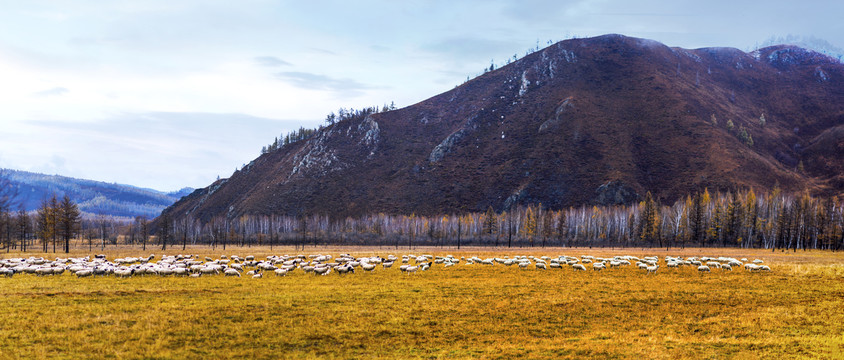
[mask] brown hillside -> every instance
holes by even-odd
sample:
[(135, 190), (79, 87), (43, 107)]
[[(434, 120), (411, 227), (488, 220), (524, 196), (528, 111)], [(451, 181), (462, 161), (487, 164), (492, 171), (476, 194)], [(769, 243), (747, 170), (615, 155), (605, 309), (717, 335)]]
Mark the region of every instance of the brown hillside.
[[(170, 208), (177, 217), (187, 215), (204, 220), (220, 215), (321, 213), (342, 216), (379, 212), (427, 214), (485, 210), (488, 206), (501, 210), (515, 204), (539, 203), (554, 208), (585, 204), (628, 203), (648, 190), (667, 203), (693, 190), (740, 188), (771, 189), (777, 184), (786, 191), (808, 190), (827, 195), (844, 191), (844, 66), (829, 58), (800, 48), (779, 46), (748, 53), (729, 48), (675, 49), (653, 41), (614, 35), (592, 38), (563, 41), (468, 82), (455, 89), (406, 108), (343, 121), (323, 129), (313, 137), (265, 154), (229, 178), (193, 193)], [(741, 139), (741, 128), (752, 138), (753, 144)], [(804, 172), (797, 171), (802, 160)]]

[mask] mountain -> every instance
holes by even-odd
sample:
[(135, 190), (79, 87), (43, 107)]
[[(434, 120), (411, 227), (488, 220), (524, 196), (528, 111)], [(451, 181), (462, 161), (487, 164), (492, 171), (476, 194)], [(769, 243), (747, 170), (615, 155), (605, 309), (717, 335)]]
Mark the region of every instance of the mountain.
[(539, 204), (552, 208), (591, 204), (618, 204), (636, 201), (649, 191), (666, 204), (697, 190), (747, 188), (759, 190), (809, 191), (819, 195), (841, 194), (844, 187), (844, 69), (836, 59), (794, 46), (772, 46), (748, 53), (732, 48), (675, 49), (654, 41), (615, 35), (559, 42), (420, 103), (397, 110), (353, 117), (324, 128), (309, 138), (262, 155), (231, 176), (187, 196), (167, 210), (177, 217), (188, 216), (205, 221), (216, 216), (237, 216), (243, 214), (326, 214), (340, 217), (382, 212), (396, 214), (431, 214), (464, 211), (504, 210), (515, 204)]
[(55, 194), (60, 198), (67, 195), (78, 204), (84, 216), (95, 216), (101, 214), (121, 218), (133, 218), (137, 216), (146, 216), (150, 218), (158, 216), (164, 208), (171, 205), (179, 199), (194, 191), (190, 188), (184, 188), (178, 191), (168, 193), (126, 185), (108, 183), (67, 177), (55, 175), (49, 175), (13, 170), (3, 170), (3, 176), (18, 195), (16, 201), (24, 206), (27, 211), (32, 211), (39, 208), (43, 199)]

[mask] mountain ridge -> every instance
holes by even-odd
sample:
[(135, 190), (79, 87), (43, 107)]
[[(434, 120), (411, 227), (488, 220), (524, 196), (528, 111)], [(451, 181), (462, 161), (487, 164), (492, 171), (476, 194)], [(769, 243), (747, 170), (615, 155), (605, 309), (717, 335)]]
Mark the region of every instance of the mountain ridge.
[(166, 192), (129, 185), (75, 178), (58, 175), (51, 175), (8, 169), (3, 169), (2, 174), (9, 182), (17, 196), (14, 200), (27, 211), (33, 211), (40, 207), (42, 201), (53, 194), (59, 197), (67, 195), (78, 204), (83, 215), (87, 217), (93, 217), (97, 215), (105, 215), (120, 218), (133, 218), (137, 216), (144, 216), (151, 218), (158, 216), (163, 209), (172, 204), (180, 198), (191, 193), (195, 190), (187, 187), (178, 191)]
[(698, 189), (769, 188), (837, 195), (844, 189), (844, 165), (838, 151), (844, 149), (844, 96), (842, 64), (827, 56), (793, 46), (772, 46), (749, 53), (730, 48), (674, 49), (655, 41), (612, 34), (592, 38), (567, 40), (550, 46), (419, 103), (393, 111), (357, 116), (326, 127), (310, 138), (262, 155), (228, 178), (197, 191), (168, 208), (176, 216), (188, 216), (205, 220), (218, 216), (234, 217), (243, 214), (327, 214), (340, 217), (373, 213), (428, 214), (506, 209), (516, 204), (540, 204), (552, 209), (587, 204), (631, 203), (648, 191), (667, 203)]

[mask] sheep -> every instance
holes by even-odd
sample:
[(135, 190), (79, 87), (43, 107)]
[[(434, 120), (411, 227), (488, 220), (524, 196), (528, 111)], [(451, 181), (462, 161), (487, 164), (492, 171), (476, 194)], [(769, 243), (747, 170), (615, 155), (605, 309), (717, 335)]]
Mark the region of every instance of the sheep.
[(586, 269), (584, 265), (577, 263), (579, 264), (574, 264), (570, 266), (576, 271), (585, 271)]
[(241, 277), (241, 275), (239, 271), (233, 268), (229, 268), (224, 271), (224, 275), (227, 276), (232, 276)]
[[(344, 266), (339, 266), (335, 268), (336, 271), (338, 275), (341, 275), (349, 273), (353, 273), (355, 272), (354, 268), (348, 265), (342, 265)], [(401, 271), (404, 272), (404, 270)]]
[(261, 272), (258, 273), (253, 275), (252, 278), (255, 279), (259, 279), (263, 277), (263, 273), (259, 273)]
[(376, 264), (362, 263), (361, 266), (362, 269), (367, 272), (372, 272), (376, 268)]
[(711, 271), (710, 267), (709, 267), (705, 265), (701, 265), (699, 266), (698, 267), (698, 271), (701, 272), (709, 272)]
[(5, 268), (0, 267), (0, 275), (10, 278), (14, 275), (15, 271), (13, 269)]
[(715, 261), (708, 261), (705, 265), (712, 268), (720, 268), (721, 266), (721, 264)]
[(219, 270), (215, 267), (205, 266), (200, 268), (199, 273), (206, 275), (215, 275), (219, 274)]
[(93, 269), (87, 269), (85, 270), (80, 270), (75, 273), (77, 277), (81, 278), (82, 277), (89, 277), (93, 275)]
[(134, 274), (135, 270), (130, 268), (119, 268), (114, 271), (114, 275), (118, 277), (125, 278), (131, 277)]
[(405, 271), (407, 273), (405, 274), (416, 273), (419, 268), (419, 266), (408, 266)]
[(279, 269), (274, 270), (274, 272), (277, 277), (282, 276), (286, 276), (288, 272), (288, 270), (279, 268)]
[(655, 276), (656, 274), (657, 269), (658, 271), (659, 265), (654, 265), (646, 268), (647, 272), (646, 271), (646, 275), (653, 273)]
[(601, 271), (606, 268), (603, 262), (596, 262), (592, 264), (593, 270), (597, 271)]
[(771, 271), (770, 267), (769, 267), (766, 265), (763, 265), (759, 266), (758, 270), (761, 271)]
[(722, 264), (721, 267), (722, 270), (727, 271), (732, 271), (732, 266), (729, 264)]
[(535, 265), (535, 266), (537, 269), (546, 270), (546, 263), (542, 262), (537, 262)]

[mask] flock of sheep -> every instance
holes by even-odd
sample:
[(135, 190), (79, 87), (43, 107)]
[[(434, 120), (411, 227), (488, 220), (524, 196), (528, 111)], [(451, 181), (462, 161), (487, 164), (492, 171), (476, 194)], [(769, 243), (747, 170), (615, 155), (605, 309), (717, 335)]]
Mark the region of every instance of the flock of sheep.
[[(194, 255), (164, 256), (155, 262), (155, 256), (118, 258), (108, 262), (105, 255), (97, 255), (93, 257), (47, 259), (39, 257), (0, 259), (0, 276), (12, 277), (16, 274), (61, 275), (67, 271), (79, 277), (102, 276), (128, 277), (145, 275), (199, 277), (218, 275), (240, 277), (262, 278), (266, 272), (281, 277), (298, 270), (315, 275), (327, 275), (333, 272), (341, 275), (359, 272), (372, 272), (378, 268), (389, 269), (396, 263), (401, 263), (398, 267), (402, 273), (411, 274), (427, 270), (438, 263), (445, 269), (461, 263), (465, 265), (491, 265), (515, 266), (521, 269), (534, 268), (538, 270), (559, 269), (569, 267), (575, 271), (586, 271), (588, 266), (597, 271), (634, 266), (646, 274), (656, 274), (660, 267), (660, 259), (656, 256), (647, 256), (640, 258), (633, 256), (618, 256), (607, 258), (584, 255), (579, 258), (569, 256), (547, 257), (522, 256), (485, 258), (423, 255), (355, 257), (348, 254), (337, 256), (323, 255), (268, 256), (264, 259), (257, 259), (253, 256), (222, 256), (217, 259), (206, 257), (202, 259)], [(667, 256), (662, 260), (667, 268), (696, 267), (699, 272), (711, 272), (713, 268), (728, 271), (742, 267), (749, 271), (771, 271), (759, 258), (751, 261), (726, 257), (694, 257), (684, 258)]]

